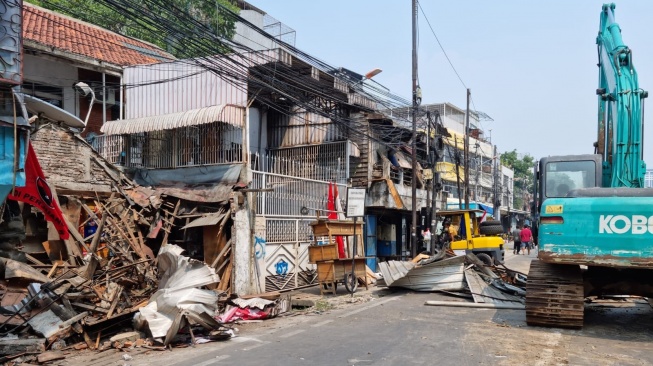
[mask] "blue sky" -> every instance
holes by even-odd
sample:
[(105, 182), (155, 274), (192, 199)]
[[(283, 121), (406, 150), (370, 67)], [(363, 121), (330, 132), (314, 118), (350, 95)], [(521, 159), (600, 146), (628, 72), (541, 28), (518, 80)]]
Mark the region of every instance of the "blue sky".
[[(598, 82), (596, 40), (602, 1), (589, 0), (501, 1), (473, 0), (444, 1), (422, 0), (421, 6), (463, 82), (472, 90), (473, 109), (485, 112), (495, 120), (482, 122), (482, 127), (502, 152), (514, 150), (536, 156), (593, 153), (593, 143), (596, 139), (597, 103), (595, 93)], [(253, 4), (296, 31), (296, 46), (334, 66), (341, 66), (363, 73), (377, 67), (384, 70), (374, 79), (397, 94), (410, 100), (412, 80), (411, 0), (249, 0)], [(422, 13), (419, 9), (419, 77), (424, 103), (450, 102), (460, 107), (465, 108), (465, 88), (452, 69), (438, 45)], [(640, 87), (653, 92), (653, 41), (650, 35), (653, 22), (653, 0), (630, 0), (616, 3), (615, 18), (621, 27), (624, 43), (633, 50), (633, 61), (639, 74)], [(645, 134), (645, 161), (653, 168), (653, 127), (647, 127)], [(651, 120), (653, 111), (650, 107), (647, 120)]]

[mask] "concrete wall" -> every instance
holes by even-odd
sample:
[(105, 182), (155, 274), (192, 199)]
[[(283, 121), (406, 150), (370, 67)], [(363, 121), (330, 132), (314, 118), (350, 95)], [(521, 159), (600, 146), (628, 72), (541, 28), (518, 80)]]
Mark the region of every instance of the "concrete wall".
[(76, 101), (75, 94), (72, 86), (78, 79), (78, 73), (77, 68), (66, 62), (60, 62), (50, 59), (43, 58), (28, 54), (24, 54), (24, 77), (25, 81), (31, 81), (49, 85), (58, 86), (63, 88), (63, 109), (73, 114), (78, 115), (78, 107)]
[[(235, 35), (233, 39), (236, 43), (245, 45), (247, 47), (253, 50), (261, 50), (270, 49), (278, 47), (276, 43), (268, 39), (257, 32), (254, 31), (249, 27), (239, 22), (236, 25)], [(262, 29), (264, 25), (263, 20), (264, 15), (254, 10), (241, 10), (239, 15), (251, 23)]]
[[(245, 196), (240, 193), (234, 193), (234, 197), (231, 208), (234, 213), (233, 217), (232, 238), (235, 242), (232, 253), (232, 261), (233, 265), (232, 280), (233, 282), (232, 291), (237, 294), (243, 295), (258, 292), (254, 282), (254, 258), (252, 245), (253, 241), (251, 226), (252, 213)], [(240, 198), (244, 201), (242, 205), (239, 202)]]

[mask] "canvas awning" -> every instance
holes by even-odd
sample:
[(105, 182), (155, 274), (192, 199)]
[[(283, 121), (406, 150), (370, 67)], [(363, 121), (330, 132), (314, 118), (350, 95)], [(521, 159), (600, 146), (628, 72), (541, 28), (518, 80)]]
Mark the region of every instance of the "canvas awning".
[(242, 128), (245, 109), (241, 107), (229, 105), (216, 105), (207, 107), (181, 112), (138, 118), (110, 121), (104, 124), (101, 130), (104, 134), (109, 135), (131, 134), (145, 132), (167, 130), (216, 122), (223, 122)]

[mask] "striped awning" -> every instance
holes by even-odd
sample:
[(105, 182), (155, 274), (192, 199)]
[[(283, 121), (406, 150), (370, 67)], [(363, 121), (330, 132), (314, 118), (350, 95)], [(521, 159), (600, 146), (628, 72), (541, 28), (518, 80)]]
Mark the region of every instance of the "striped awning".
[(207, 107), (181, 112), (139, 118), (110, 121), (103, 125), (101, 131), (107, 135), (117, 135), (166, 130), (211, 123), (216, 122), (224, 122), (242, 128), (245, 109), (241, 107), (229, 105), (215, 105)]

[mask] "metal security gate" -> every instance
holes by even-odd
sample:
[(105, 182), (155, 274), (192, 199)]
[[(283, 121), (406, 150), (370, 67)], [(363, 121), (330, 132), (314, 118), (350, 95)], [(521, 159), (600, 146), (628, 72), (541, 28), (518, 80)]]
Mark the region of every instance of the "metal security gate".
[[(252, 188), (272, 188), (274, 192), (262, 192), (257, 195), (256, 204), (256, 254), (260, 264), (260, 269), (265, 278), (265, 291), (275, 291), (295, 288), (316, 283), (315, 265), (308, 263), (308, 247), (313, 239), (310, 223), (316, 219), (315, 209), (327, 209), (329, 182), (272, 173), (253, 171)], [(339, 198), (344, 206), (346, 191), (346, 185), (337, 183)], [(308, 215), (301, 215), (302, 207), (310, 208)], [(322, 217), (326, 212), (321, 212)]]

